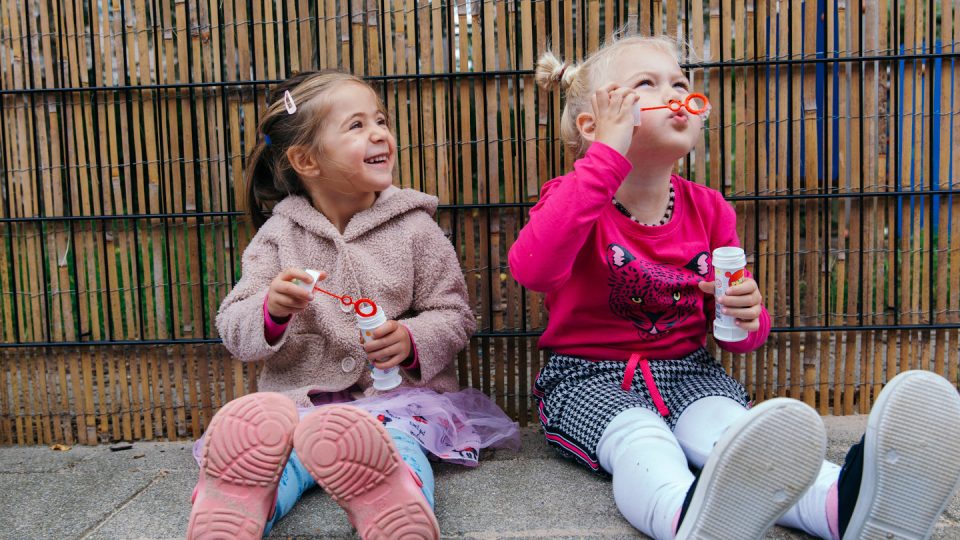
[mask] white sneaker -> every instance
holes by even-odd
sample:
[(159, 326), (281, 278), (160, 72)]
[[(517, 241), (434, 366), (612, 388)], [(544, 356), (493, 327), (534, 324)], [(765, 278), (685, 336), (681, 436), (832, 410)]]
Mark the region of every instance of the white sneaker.
[(826, 448), (826, 434), (821, 418), (814, 410), (800, 401), (784, 398), (777, 398), (760, 403), (735, 424), (731, 425), (717, 443), (707, 460), (697, 481), (691, 488), (693, 492), (677, 532), (676, 539), (696, 539), (737, 540), (761, 539), (780, 516), (793, 506), (815, 480), (822, 464)]
[[(908, 371), (898, 375), (888, 382), (870, 412), (862, 450), (862, 477), (852, 514), (842, 536), (848, 539), (916, 539), (929, 538), (938, 519), (960, 486), (960, 396), (954, 386), (941, 376), (929, 371)], [(849, 471), (848, 475), (855, 483), (851, 486), (837, 486), (843, 500), (853, 501), (854, 493), (844, 498), (841, 492), (856, 490), (857, 471)], [(841, 507), (839, 515), (845, 515)]]

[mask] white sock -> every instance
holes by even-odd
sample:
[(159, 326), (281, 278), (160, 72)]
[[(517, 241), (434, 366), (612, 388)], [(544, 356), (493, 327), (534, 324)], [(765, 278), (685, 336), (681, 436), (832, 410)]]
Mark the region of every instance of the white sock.
[(674, 520), (695, 477), (689, 470), (683, 451), (664, 421), (654, 412), (641, 408), (632, 408), (618, 414), (605, 430), (598, 444), (597, 451), (601, 466), (613, 476), (614, 499), (622, 515), (636, 528), (645, 534), (659, 540), (674, 539)]
[[(737, 402), (728, 398), (719, 396), (712, 396), (697, 400), (683, 412), (677, 422), (674, 433), (689, 461), (697, 467), (702, 467), (715, 444), (728, 427), (749, 411)], [(840, 469), (839, 465), (825, 461), (814, 484), (788, 512), (777, 521), (778, 525), (799, 529), (809, 534), (823, 538), (831, 538), (826, 511), (826, 499), (831, 486), (837, 481)]]
[(814, 483), (795, 505), (777, 521), (778, 525), (800, 529), (813, 536), (826, 539), (831, 539), (832, 535), (830, 531), (826, 508), (826, 502), (829, 491), (833, 484), (837, 482), (841, 466), (827, 461), (824, 461), (817, 478)]

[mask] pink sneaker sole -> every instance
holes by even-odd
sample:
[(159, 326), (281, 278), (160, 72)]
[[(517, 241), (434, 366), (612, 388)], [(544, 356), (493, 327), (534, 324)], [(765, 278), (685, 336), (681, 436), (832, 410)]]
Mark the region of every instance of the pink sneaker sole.
[(298, 418), (296, 407), (288, 398), (276, 393), (255, 393), (231, 401), (216, 414), (207, 430), (201, 462), (201, 471), (187, 532), (187, 539), (261, 539), (266, 521), (273, 509), (279, 479), (290, 453), (294, 431)]
[(403, 461), (385, 428), (366, 412), (351, 406), (332, 405), (324, 407), (304, 418), (297, 427), (294, 436), (294, 445), (301, 462), (323, 488), (347, 513), (350, 521), (364, 540), (384, 539), (439, 540), (439, 527), (434, 514), (409, 469)]

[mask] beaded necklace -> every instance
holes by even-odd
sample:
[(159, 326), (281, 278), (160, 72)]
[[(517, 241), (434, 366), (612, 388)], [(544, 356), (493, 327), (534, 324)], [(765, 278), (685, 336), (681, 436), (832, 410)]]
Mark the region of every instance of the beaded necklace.
[(640, 222), (637, 218), (632, 215), (627, 208), (622, 205), (616, 198), (612, 198), (612, 202), (618, 211), (635, 222), (642, 225), (649, 226), (661, 226), (669, 222), (673, 212), (675, 197), (675, 193), (672, 182), (670, 185), (669, 200), (664, 215), (658, 223), (654, 224)]

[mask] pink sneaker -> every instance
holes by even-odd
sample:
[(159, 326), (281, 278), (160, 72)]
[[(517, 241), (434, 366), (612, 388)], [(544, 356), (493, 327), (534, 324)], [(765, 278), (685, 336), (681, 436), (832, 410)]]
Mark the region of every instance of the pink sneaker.
[(264, 392), (247, 395), (227, 403), (214, 417), (206, 432), (201, 462), (200, 479), (194, 492), (194, 500), (187, 532), (187, 538), (260, 539), (267, 520), (274, 509), (278, 483), (291, 451), (294, 429), (298, 420), (298, 413), (293, 402), (281, 394)]
[(439, 527), (434, 514), (411, 471), (403, 461), (386, 429), (369, 414), (355, 407), (330, 404), (304, 418), (297, 427), (294, 436), (294, 445), (299, 459), (318, 483), (347, 513), (350, 521), (364, 540), (397, 538), (435, 540), (439, 539)]

